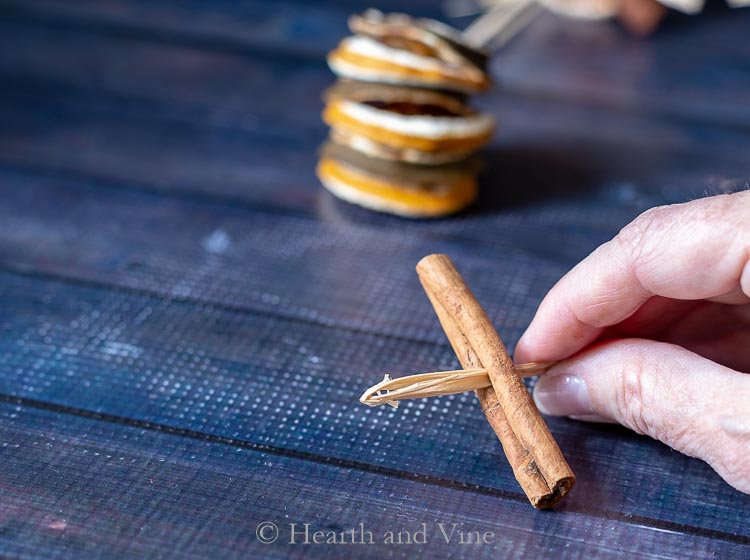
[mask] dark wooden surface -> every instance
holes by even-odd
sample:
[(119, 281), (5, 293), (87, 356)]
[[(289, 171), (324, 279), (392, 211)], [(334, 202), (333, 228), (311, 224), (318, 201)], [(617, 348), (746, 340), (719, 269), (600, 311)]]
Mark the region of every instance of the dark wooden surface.
[[(408, 403), (397, 411), (361, 407), (356, 399), (383, 371), (402, 374), (457, 365), (412, 270), (419, 257), (438, 251), (451, 254), (511, 348), (545, 293), (564, 272), (640, 212), (652, 206), (745, 188), (750, 177), (750, 12), (715, 9), (702, 19), (671, 17), (655, 38), (632, 40), (611, 24), (578, 24), (547, 15), (492, 61), (499, 89), (477, 102), (497, 114), (501, 129), (489, 150), (480, 205), (455, 219), (414, 222), (372, 214), (336, 201), (320, 188), (313, 174), (316, 147), (326, 133), (319, 119), (321, 90), (333, 80), (322, 58), (346, 31), (346, 17), (370, 2), (107, 0), (0, 0), (0, 528), (0, 555), (11, 558), (256, 557), (560, 557), (747, 558), (750, 554), (750, 498), (730, 488), (706, 465), (623, 429), (550, 418), (550, 426), (580, 480), (573, 494), (554, 512), (536, 512), (527, 504), (471, 394)], [(427, 524), (426, 545), (337, 546), (289, 544), (289, 523), (340, 532), (362, 524), (381, 541), (384, 531), (415, 531)], [(445, 544), (436, 524), (459, 523), (464, 531), (495, 531), (494, 545)], [(266, 546), (256, 539), (256, 526), (266, 520), (278, 524), (280, 539)], [(440, 17), (439, 6), (427, 0), (409, 3), (414, 14)], [(385, 1), (383, 9), (402, 9), (402, 2)]]

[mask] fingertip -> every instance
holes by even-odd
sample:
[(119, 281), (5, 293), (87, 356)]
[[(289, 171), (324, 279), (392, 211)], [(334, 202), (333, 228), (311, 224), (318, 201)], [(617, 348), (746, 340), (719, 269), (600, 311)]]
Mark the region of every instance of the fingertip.
[(568, 356), (560, 353), (565, 351), (565, 338), (560, 336), (557, 329), (549, 326), (549, 321), (545, 321), (544, 317), (539, 312), (519, 340), (514, 350), (514, 362), (518, 364), (530, 362), (556, 361)]
[(598, 338), (603, 330), (588, 327), (582, 329), (570, 324), (560, 324), (555, 322), (544, 324), (535, 320), (521, 337), (515, 347), (513, 356), (515, 363), (559, 361), (568, 358)]
[(534, 361), (533, 356), (533, 347), (529, 343), (529, 330), (527, 329), (518, 341), (514, 349), (513, 355), (514, 363), (519, 364)]
[(584, 323), (577, 318), (568, 305), (561, 303), (565, 300), (559, 289), (555, 286), (541, 303), (531, 323), (519, 340), (514, 350), (514, 362), (519, 363), (538, 361), (557, 361), (567, 358), (582, 349), (595, 340), (602, 333), (603, 329)]

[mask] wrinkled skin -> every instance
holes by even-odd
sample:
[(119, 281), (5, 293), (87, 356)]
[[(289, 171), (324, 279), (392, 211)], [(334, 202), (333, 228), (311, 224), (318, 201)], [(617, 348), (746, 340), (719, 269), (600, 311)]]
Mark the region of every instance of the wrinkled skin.
[(705, 460), (733, 487), (750, 494), (750, 286), (750, 191), (652, 209), (638, 217), (612, 240), (598, 248), (559, 281), (542, 302), (533, 321), (515, 348), (515, 362), (562, 360), (537, 383), (534, 398), (542, 412), (590, 421), (616, 422), (660, 440), (679, 451)]

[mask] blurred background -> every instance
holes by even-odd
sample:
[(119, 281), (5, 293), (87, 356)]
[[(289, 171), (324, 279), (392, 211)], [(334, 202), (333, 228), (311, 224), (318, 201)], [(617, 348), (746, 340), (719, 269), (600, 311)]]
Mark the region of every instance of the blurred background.
[[(63, 2), (2, 1), (2, 109), (0, 152), (4, 164), (168, 191), (179, 191), (325, 215), (351, 210), (321, 194), (313, 173), (317, 147), (327, 131), (320, 120), (321, 92), (335, 80), (325, 64), (325, 56), (347, 33), (347, 16), (370, 6), (370, 2), (232, 2), (108, 0)], [(545, 9), (492, 58), (490, 71), (498, 86), (476, 102), (494, 114), (499, 122), (479, 210), (508, 206), (518, 200), (552, 191), (565, 199), (588, 187), (609, 185), (607, 191), (634, 198), (656, 192), (665, 197), (697, 196), (705, 190), (722, 190), (744, 180), (747, 147), (749, 72), (745, 36), (749, 12), (711, 2), (702, 15), (690, 16), (671, 10), (648, 38), (633, 36), (617, 18), (598, 21), (570, 19)], [(472, 3), (420, 0), (409, 4), (411, 14), (437, 18), (463, 28), (476, 15), (448, 19), (443, 8), (470, 10)], [(401, 9), (398, 1), (377, 3), (384, 11)], [(375, 219), (367, 213), (357, 219)]]

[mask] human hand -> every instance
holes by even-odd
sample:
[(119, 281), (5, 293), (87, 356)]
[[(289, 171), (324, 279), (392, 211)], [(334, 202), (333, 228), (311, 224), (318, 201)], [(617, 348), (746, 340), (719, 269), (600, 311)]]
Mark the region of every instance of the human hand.
[(533, 321), (515, 348), (515, 362), (562, 360), (540, 378), (533, 393), (541, 412), (590, 421), (618, 422), (642, 434), (649, 435), (686, 454), (706, 460), (731, 486), (750, 494), (750, 266), (750, 191), (651, 209), (637, 218), (612, 240), (602, 245), (561, 279), (544, 298)]

